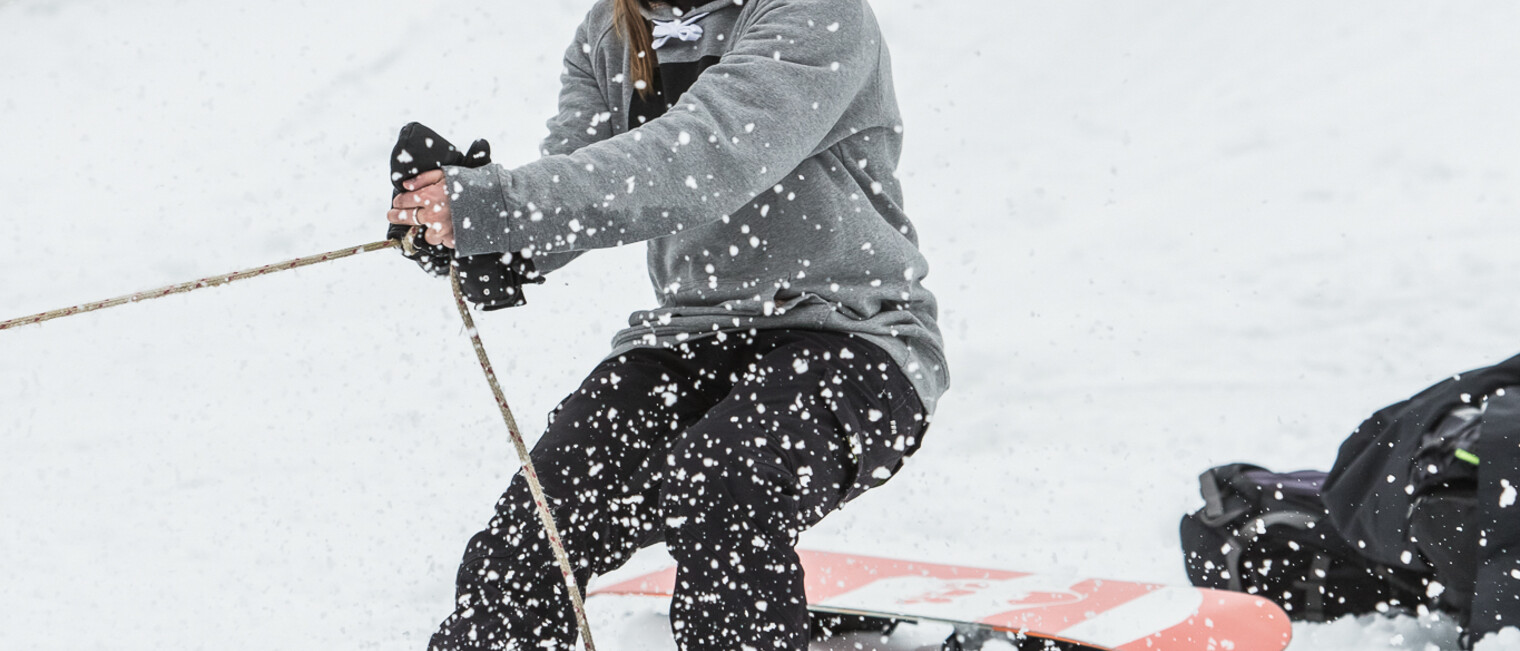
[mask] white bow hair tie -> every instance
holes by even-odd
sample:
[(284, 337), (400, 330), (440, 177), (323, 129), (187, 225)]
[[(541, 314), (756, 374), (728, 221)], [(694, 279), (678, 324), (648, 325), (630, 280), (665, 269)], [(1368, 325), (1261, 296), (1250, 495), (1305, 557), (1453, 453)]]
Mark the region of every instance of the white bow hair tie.
[(695, 23), (702, 18), (706, 17), (710, 12), (703, 13), (694, 15), (684, 20), (661, 21), (655, 20), (652, 34), (655, 39), (652, 45), (653, 49), (660, 49), (670, 38), (675, 38), (681, 41), (690, 42), (699, 40), (703, 34), (703, 28)]

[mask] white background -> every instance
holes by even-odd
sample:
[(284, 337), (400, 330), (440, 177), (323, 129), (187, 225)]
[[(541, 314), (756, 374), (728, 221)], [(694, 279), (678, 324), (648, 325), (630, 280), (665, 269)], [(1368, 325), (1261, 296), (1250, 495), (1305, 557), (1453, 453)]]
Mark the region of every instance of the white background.
[[(1181, 0), (1145, 3), (878, 0), (876, 9), (892, 47), (908, 133), (901, 172), (940, 303), (954, 381), (923, 449), (900, 476), (804, 535), (805, 547), (1170, 583), (1184, 582), (1176, 519), (1199, 505), (1195, 476), (1209, 466), (1243, 459), (1281, 470), (1328, 467), (1342, 438), (1368, 413), (1459, 370), (1493, 363), (1518, 351), (1520, 261), (1520, 9), (1511, 3), (1311, 2), (1240, 3)], [(482, 524), (517, 464), (443, 284), (387, 251), (213, 290), (0, 333), (0, 649), (418, 649), (450, 605), (453, 569), (466, 538)], [(0, 1), (0, 171), (10, 245), (0, 259), (0, 319), (380, 239), (389, 193), (385, 159), (400, 124), (420, 119), (462, 144), (486, 136), (503, 164), (531, 161), (554, 102), (560, 56), (590, 0), (519, 2), (270, 1), (237, 3)], [(653, 305), (638, 245), (589, 255), (530, 292), (530, 306), (478, 318), (519, 419), (534, 436), (545, 414), (601, 356), (628, 312)], [(1371, 619), (1296, 627), (1294, 650), (1452, 648), (1449, 624)], [(596, 626), (666, 641), (655, 605), (598, 606)], [(607, 635), (603, 647), (639, 649), (638, 636)]]

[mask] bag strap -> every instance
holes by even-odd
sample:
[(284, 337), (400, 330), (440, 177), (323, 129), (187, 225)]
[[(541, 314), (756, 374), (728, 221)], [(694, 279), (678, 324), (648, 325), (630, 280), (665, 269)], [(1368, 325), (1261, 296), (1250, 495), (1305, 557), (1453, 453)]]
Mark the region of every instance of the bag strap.
[[(1298, 512), (1276, 512), (1264, 514), (1248, 520), (1226, 538), (1227, 548), (1225, 552), (1227, 567), (1230, 573), (1229, 580), (1229, 590), (1239, 592), (1244, 592), (1243, 570), (1241, 558), (1246, 547), (1252, 544), (1272, 526), (1287, 526), (1307, 530), (1317, 523), (1321, 518)], [(1323, 570), (1328, 570), (1330, 559), (1317, 554), (1314, 563), (1316, 577), (1325, 577)], [(1320, 581), (1313, 589), (1308, 591), (1318, 595), (1318, 586), (1324, 583)], [(1318, 613), (1323, 611), (1322, 601), (1317, 608)], [(1323, 567), (1319, 566), (1323, 560)]]
[[(1205, 500), (1205, 506), (1199, 518), (1208, 526), (1219, 527), (1252, 511), (1251, 500), (1246, 498), (1261, 489), (1244, 475), (1245, 471), (1266, 469), (1250, 464), (1229, 464), (1209, 469), (1199, 476), (1200, 492)], [(1227, 486), (1242, 498), (1240, 504), (1231, 507), (1221, 486)]]
[(1310, 573), (1305, 581), (1295, 581), (1294, 586), (1301, 589), (1305, 597), (1305, 611), (1302, 616), (1308, 621), (1315, 622), (1326, 621), (1324, 600), (1326, 596), (1323, 589), (1332, 563), (1332, 558), (1326, 554), (1316, 553), (1311, 564)]

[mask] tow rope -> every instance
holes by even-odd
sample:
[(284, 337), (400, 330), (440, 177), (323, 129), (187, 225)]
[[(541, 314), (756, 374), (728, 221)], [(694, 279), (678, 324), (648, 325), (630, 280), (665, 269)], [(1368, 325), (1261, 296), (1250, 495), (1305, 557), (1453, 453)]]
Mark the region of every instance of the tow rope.
[[(595, 651), (582, 596), (527, 448), (495, 375), (463, 294), (456, 267), (451, 266), (450, 279), (456, 305), (512, 440), (535, 503), (537, 511), (563, 576), (586, 651)], [(336, 260), (364, 253), (399, 247), (407, 248), (414, 234), (409, 232), (403, 240), (385, 240), (183, 283), (22, 317), (0, 322), (0, 331), (94, 311), (218, 286), (245, 279)]]
[(519, 458), (523, 474), (526, 479), (535, 503), (536, 509), (562, 573), (586, 651), (595, 651), (582, 596), (558, 530), (532, 463), (529, 451), (520, 432), (495, 375), (463, 294), (459, 279), (457, 266), (451, 266), (450, 277), (456, 304), (477, 356), (478, 360), (492, 391)]
[(0, 331), (20, 326), (36, 324), (54, 319), (76, 315), (130, 303), (134, 303), (226, 284), (236, 281), (344, 258), (363, 253), (398, 247), (400, 243), (395, 240), (385, 240), (356, 247), (343, 249), (249, 269), (159, 288), (95, 302), (82, 304), (0, 322)]

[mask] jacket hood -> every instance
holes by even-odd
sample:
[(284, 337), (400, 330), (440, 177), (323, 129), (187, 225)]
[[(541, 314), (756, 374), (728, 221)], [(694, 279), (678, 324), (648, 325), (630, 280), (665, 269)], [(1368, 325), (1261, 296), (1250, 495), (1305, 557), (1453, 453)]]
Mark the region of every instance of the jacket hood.
[(658, 0), (651, 0), (640, 3), (641, 12), (646, 19), (668, 21), (696, 13), (713, 12), (730, 7), (740, 7), (748, 0), (712, 0), (705, 2), (699, 2), (689, 11), (682, 10), (678, 16), (676, 7), (671, 3)]

